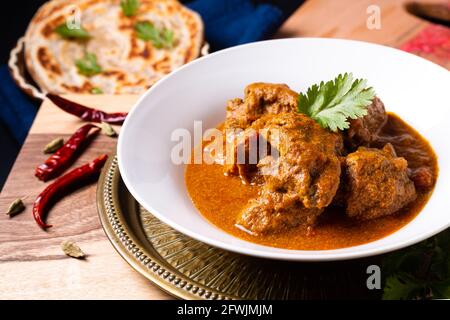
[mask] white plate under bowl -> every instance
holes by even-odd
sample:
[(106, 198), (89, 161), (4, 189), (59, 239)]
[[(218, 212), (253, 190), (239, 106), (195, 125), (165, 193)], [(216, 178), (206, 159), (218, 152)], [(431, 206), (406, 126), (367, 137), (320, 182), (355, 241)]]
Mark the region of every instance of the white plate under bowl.
[[(183, 66), (160, 81), (145, 93), (131, 111), (124, 124), (119, 138), (118, 149), (119, 168), (126, 186), (139, 203), (161, 220), (182, 233), (213, 246), (248, 255), (268, 258), (299, 261), (312, 261), (348, 259), (379, 254), (410, 245), (433, 235), (450, 226), (450, 124), (450, 74), (447, 70), (421, 58), (398, 50), (378, 45), (355, 41), (332, 39), (301, 38), (265, 41), (236, 47), (214, 53)], [(194, 120), (203, 120), (203, 130), (213, 127), (224, 119), (226, 101), (231, 98), (242, 97), (244, 88), (247, 84), (258, 81), (288, 84), (293, 90), (304, 91), (312, 84), (331, 79), (343, 72), (352, 72), (354, 76), (368, 79), (388, 109), (399, 115), (423, 134), (431, 143), (438, 155), (440, 172), (434, 192), (426, 206), (414, 220), (396, 232), (382, 239), (365, 244), (341, 249), (309, 251), (280, 249), (244, 241), (224, 232), (207, 221), (196, 209), (191, 202), (184, 183), (184, 165), (174, 165), (170, 158), (172, 147), (178, 143), (171, 140), (171, 133), (178, 128), (184, 128), (193, 133)]]

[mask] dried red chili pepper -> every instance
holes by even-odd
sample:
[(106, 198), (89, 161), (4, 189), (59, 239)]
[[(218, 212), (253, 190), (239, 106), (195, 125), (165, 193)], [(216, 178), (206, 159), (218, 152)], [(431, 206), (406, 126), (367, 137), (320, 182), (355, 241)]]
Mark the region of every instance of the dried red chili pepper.
[(63, 170), (70, 162), (72, 160), (75, 153), (82, 145), (88, 136), (89, 131), (93, 128), (99, 129), (98, 127), (92, 124), (86, 124), (77, 130), (69, 139), (64, 145), (53, 154), (42, 164), (37, 167), (35, 172), (35, 176), (41, 180), (46, 181), (55, 176)]
[(82, 119), (86, 121), (99, 123), (104, 122), (112, 124), (122, 124), (128, 114), (123, 112), (109, 113), (88, 107), (66, 99), (60, 96), (48, 93), (47, 96), (54, 104), (63, 110)]
[(107, 155), (102, 155), (93, 161), (77, 168), (60, 177), (44, 189), (35, 200), (32, 212), (35, 220), (39, 226), (45, 229), (53, 226), (45, 223), (43, 219), (47, 205), (59, 195), (71, 187), (72, 187), (78, 183), (85, 181), (93, 177), (99, 173), (104, 165), (108, 157)]

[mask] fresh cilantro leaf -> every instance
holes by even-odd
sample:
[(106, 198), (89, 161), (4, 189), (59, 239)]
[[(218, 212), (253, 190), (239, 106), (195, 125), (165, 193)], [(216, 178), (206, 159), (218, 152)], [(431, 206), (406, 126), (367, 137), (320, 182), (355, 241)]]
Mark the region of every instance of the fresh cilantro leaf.
[(136, 15), (140, 5), (139, 0), (121, 0), (120, 4), (123, 12), (125, 16), (130, 17)]
[(418, 269), (422, 262), (424, 258), (425, 247), (422, 244), (411, 247), (409, 247), (408, 250), (402, 250), (396, 251), (384, 257), (383, 262), (382, 269), (384, 274), (389, 275), (397, 273), (400, 270), (407, 273), (415, 273)]
[(166, 28), (164, 28), (161, 33), (161, 36), (163, 40), (163, 42), (167, 44), (166, 47), (170, 48), (173, 46), (174, 40), (174, 35), (173, 31), (170, 30)]
[(407, 300), (415, 298), (421, 295), (425, 286), (412, 277), (406, 274), (400, 274), (398, 275), (392, 275), (387, 278), (385, 286), (383, 292), (382, 300)]
[(84, 57), (75, 61), (79, 73), (88, 77), (93, 76), (102, 72), (102, 68), (101, 67), (97, 62), (97, 58), (95, 54), (86, 52)]
[(62, 37), (64, 38), (71, 39), (75, 39), (86, 40), (90, 38), (91, 37), (89, 33), (82, 27), (81, 26), (73, 28), (71, 28), (66, 24), (68, 23), (63, 23), (55, 28), (54, 31)]
[(135, 26), (135, 30), (138, 38), (145, 41), (151, 41), (154, 47), (159, 49), (164, 48), (172, 48), (174, 41), (174, 36), (173, 31), (165, 28), (161, 29), (156, 28), (151, 22), (147, 21), (138, 22)]
[(94, 87), (90, 90), (91, 94), (103, 94), (103, 90), (102, 89), (97, 87)]
[(435, 283), (432, 284), (431, 288), (434, 300), (435, 299), (450, 299), (450, 279), (447, 279), (446, 281)]
[(322, 82), (318, 85), (313, 85), (308, 89), (306, 94), (300, 93), (298, 104), (298, 112), (303, 113), (315, 120), (323, 127), (335, 132), (338, 130), (344, 130), (349, 128), (348, 118), (355, 119), (365, 116), (367, 113), (367, 107), (372, 101), (375, 95), (373, 88), (367, 88), (367, 81), (362, 79), (353, 80), (353, 75), (346, 73), (326, 83)]

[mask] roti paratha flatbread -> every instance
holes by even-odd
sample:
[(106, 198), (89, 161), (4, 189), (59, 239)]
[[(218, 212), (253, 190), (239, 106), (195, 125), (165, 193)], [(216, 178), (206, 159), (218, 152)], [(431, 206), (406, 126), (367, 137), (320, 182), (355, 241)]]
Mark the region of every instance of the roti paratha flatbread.
[[(203, 43), (203, 24), (199, 15), (174, 0), (140, 0), (137, 15), (130, 17), (125, 16), (120, 5), (120, 0), (52, 0), (41, 7), (31, 21), (25, 36), (25, 58), (28, 70), (38, 85), (45, 91), (59, 94), (66, 93), (89, 93), (98, 89), (107, 94), (140, 94), (163, 76), (180, 66), (198, 57)], [(173, 31), (174, 39), (173, 48), (156, 48), (151, 41), (140, 40), (136, 35), (135, 24), (147, 20), (160, 30), (165, 29)], [(54, 28), (74, 18), (74, 10), (78, 10), (82, 27), (90, 33), (91, 37), (88, 41), (69, 40), (56, 33)], [(91, 77), (80, 74), (75, 62), (84, 56), (86, 52), (95, 54), (102, 72)]]

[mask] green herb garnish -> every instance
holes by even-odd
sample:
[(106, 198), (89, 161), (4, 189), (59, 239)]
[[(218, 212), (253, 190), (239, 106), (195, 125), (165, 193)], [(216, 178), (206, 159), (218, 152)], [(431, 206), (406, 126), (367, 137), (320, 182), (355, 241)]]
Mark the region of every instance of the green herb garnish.
[(352, 74), (345, 73), (344, 75), (340, 75), (332, 81), (322, 82), (318, 85), (311, 86), (307, 91), (306, 95), (300, 92), (298, 104), (298, 111), (307, 115), (318, 122), (324, 128), (329, 128), (331, 131), (344, 130), (349, 128), (348, 118), (355, 119), (365, 116), (367, 113), (367, 106), (370, 105), (375, 95), (374, 89), (366, 87), (367, 81), (363, 79), (358, 79), (354, 80)]
[(139, 0), (122, 0), (120, 3), (122, 10), (125, 16), (129, 17), (133, 16), (137, 13), (139, 6), (140, 5)]
[(450, 228), (439, 234), (418, 244), (390, 254), (383, 259), (382, 269), (385, 282), (383, 293), (383, 299), (387, 300), (410, 299), (450, 299)]
[(151, 41), (154, 47), (159, 49), (164, 48), (172, 48), (174, 41), (174, 35), (173, 31), (165, 28), (161, 29), (156, 28), (151, 22), (147, 21), (138, 22), (135, 26), (135, 30), (138, 38), (145, 41)]
[(75, 61), (79, 73), (86, 76), (92, 76), (98, 74), (102, 72), (102, 68), (101, 67), (97, 62), (97, 58), (95, 54), (86, 52), (84, 57)]
[(70, 29), (66, 22), (56, 27), (54, 31), (60, 35), (61, 37), (69, 39), (78, 39), (85, 40), (90, 38), (91, 37), (89, 33), (83, 28), (81, 26), (77, 28), (71, 28)]
[(423, 290), (423, 284), (412, 277), (406, 274), (399, 273), (398, 275), (387, 277), (383, 295), (383, 300), (410, 300), (416, 298), (419, 292)]
[(91, 94), (102, 94), (104, 93), (102, 89), (97, 87), (94, 87), (90, 90)]

